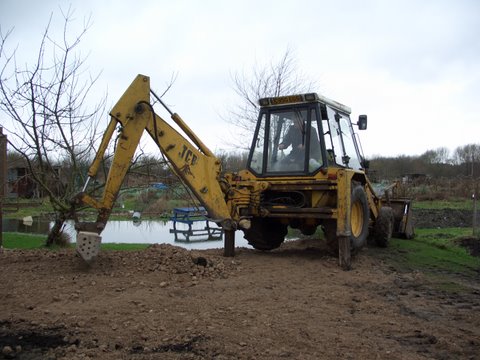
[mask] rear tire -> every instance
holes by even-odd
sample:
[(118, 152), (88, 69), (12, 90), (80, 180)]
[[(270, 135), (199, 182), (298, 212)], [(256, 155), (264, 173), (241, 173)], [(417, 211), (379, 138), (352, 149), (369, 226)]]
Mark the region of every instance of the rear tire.
[(282, 244), (288, 231), (286, 225), (274, 220), (266, 218), (253, 218), (251, 222), (251, 226), (249, 230), (244, 230), (244, 237), (255, 249), (267, 251), (277, 248)]
[(375, 223), (374, 230), (374, 236), (375, 244), (380, 247), (387, 247), (390, 240), (392, 236), (393, 231), (394, 217), (393, 209), (390, 207), (384, 207), (380, 208), (378, 217)]

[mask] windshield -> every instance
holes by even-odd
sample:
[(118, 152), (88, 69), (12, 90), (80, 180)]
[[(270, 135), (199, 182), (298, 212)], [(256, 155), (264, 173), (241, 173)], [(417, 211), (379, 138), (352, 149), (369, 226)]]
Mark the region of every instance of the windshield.
[(279, 174), (317, 171), (323, 164), (320, 148), (319, 130), (318, 113), (315, 107), (301, 107), (295, 109), (290, 108), (285, 110), (272, 110), (261, 114), (256, 135), (249, 160), (250, 168), (258, 174)]

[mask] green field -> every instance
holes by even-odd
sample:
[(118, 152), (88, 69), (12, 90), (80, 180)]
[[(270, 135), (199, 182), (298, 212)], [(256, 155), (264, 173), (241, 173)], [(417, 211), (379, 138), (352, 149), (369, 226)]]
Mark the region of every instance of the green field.
[[(472, 230), (467, 228), (444, 228), (442, 229), (417, 229), (415, 239), (392, 239), (387, 249), (369, 248), (369, 253), (382, 260), (388, 265), (389, 269), (399, 273), (419, 273), (427, 279), (432, 287), (442, 291), (459, 293), (464, 292), (469, 293), (477, 285), (480, 272), (480, 257), (471, 255), (468, 249), (459, 245), (460, 239), (471, 238)], [(478, 246), (480, 246), (480, 240), (476, 239)]]
[[(440, 209), (466, 210), (473, 210), (473, 201), (469, 199), (460, 199), (456, 200), (440, 200), (418, 201), (413, 201), (413, 209), (433, 209), (431, 210)], [(476, 205), (480, 208), (480, 204)]]
[(42, 235), (25, 234), (19, 233), (7, 232), (3, 234), (3, 247), (7, 249), (34, 249), (43, 248), (47, 237)]
[[(42, 235), (37, 235), (17, 233), (3, 233), (3, 247), (7, 249), (47, 249), (45, 246), (46, 236)], [(104, 243), (100, 245), (102, 250), (141, 250), (146, 248), (151, 244), (130, 244), (108, 243)], [(59, 247), (49, 248), (50, 249), (55, 250)], [(75, 246), (72, 243), (70, 246), (71, 247)]]
[(471, 229), (465, 228), (445, 228), (441, 229), (417, 229), (415, 238), (410, 240), (402, 239), (394, 239), (391, 243), (390, 249), (397, 250), (400, 255), (397, 262), (402, 262), (404, 266), (411, 270), (415, 269), (419, 270), (439, 272), (444, 271), (451, 273), (462, 273), (472, 275), (478, 274), (480, 267), (480, 258), (472, 256), (467, 249), (458, 244), (459, 239), (471, 235)]

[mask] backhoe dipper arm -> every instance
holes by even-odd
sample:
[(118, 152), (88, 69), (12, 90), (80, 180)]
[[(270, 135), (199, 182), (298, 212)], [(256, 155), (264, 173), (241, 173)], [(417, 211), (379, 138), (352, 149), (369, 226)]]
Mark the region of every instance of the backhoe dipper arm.
[(144, 130), (148, 132), (158, 146), (160, 150), (169, 161), (174, 170), (207, 210), (210, 217), (221, 224), (227, 230), (235, 229), (235, 224), (232, 220), (219, 181), (221, 166), (220, 162), (206, 146), (201, 142), (176, 113), (171, 113), (172, 118), (187, 136), (198, 148), (194, 146), (181, 134), (153, 111), (150, 101), (150, 78), (143, 75), (138, 75), (111, 111), (111, 121), (107, 128), (98, 152), (88, 172), (89, 178), (96, 175), (102, 158), (118, 123), (121, 127), (113, 158), (105, 184), (104, 192), (101, 200), (96, 200), (85, 192), (88, 180), (83, 190), (76, 198), (77, 202), (89, 205), (97, 209), (98, 214), (96, 223), (77, 224), (77, 230), (93, 232), (100, 234), (109, 218), (114, 203), (127, 172)]

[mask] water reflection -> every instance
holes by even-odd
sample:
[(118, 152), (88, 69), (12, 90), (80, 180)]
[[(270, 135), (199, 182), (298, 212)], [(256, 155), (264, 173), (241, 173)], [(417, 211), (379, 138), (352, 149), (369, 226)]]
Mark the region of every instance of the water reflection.
[[(166, 243), (190, 249), (200, 249), (223, 248), (223, 240), (210, 240), (206, 241), (196, 240), (188, 242), (182, 241), (175, 241), (175, 236), (169, 230), (174, 228), (172, 221), (148, 220), (142, 220), (140, 221), (109, 221), (105, 229), (102, 233), (102, 243)], [(25, 225), (22, 220), (14, 219), (3, 219), (3, 232), (18, 232), (36, 234), (47, 234), (49, 229), (54, 223), (44, 220), (34, 219), (30, 226)], [(243, 237), (243, 232), (237, 231), (235, 235), (235, 242), (237, 247), (250, 247), (247, 242)], [(64, 231), (71, 235), (73, 243), (76, 237), (73, 222), (69, 221), (65, 225)], [(204, 221), (196, 226), (205, 226)]]

